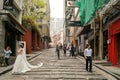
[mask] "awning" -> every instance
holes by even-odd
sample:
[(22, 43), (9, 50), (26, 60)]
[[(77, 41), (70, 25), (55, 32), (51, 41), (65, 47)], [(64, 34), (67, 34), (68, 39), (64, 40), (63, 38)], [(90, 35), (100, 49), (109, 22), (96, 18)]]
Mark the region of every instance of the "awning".
[(12, 27), (18, 31), (19, 33), (24, 34), (25, 34), (26, 30), (16, 19), (12, 14), (8, 13), (1, 13), (0, 15), (7, 15), (5, 16), (9, 18), (5, 19), (3, 19), (3, 22), (7, 23), (13, 26), (10, 27)]
[(91, 30), (91, 25), (90, 24), (86, 26), (84, 26), (84, 27), (80, 34), (80, 35), (89, 33)]

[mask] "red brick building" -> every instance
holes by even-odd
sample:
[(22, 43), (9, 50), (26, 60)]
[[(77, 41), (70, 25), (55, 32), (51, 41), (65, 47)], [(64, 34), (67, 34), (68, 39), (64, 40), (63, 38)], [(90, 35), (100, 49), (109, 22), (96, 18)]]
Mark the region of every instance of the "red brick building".
[(30, 30), (27, 30), (25, 35), (23, 36), (22, 40), (25, 41), (26, 41), (26, 50), (27, 54), (32, 53), (30, 52), (35, 51), (42, 50), (44, 47), (44, 42), (40, 34), (36, 31), (32, 29), (28, 29)]

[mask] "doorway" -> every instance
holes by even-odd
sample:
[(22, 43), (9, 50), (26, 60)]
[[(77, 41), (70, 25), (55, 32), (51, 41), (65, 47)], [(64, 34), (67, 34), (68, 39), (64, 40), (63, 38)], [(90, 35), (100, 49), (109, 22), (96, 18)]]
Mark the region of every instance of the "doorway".
[(120, 34), (118, 34), (118, 63), (120, 66)]
[(10, 46), (11, 48), (12, 54), (10, 55), (15, 56), (16, 49), (16, 45), (15, 32), (11, 29), (8, 27), (6, 28), (5, 37), (5, 47)]
[(105, 32), (104, 30), (103, 36), (104, 34), (103, 39), (103, 59), (107, 59), (108, 55), (107, 57), (108, 53), (108, 42), (107, 44), (108, 36), (108, 30), (106, 30)]

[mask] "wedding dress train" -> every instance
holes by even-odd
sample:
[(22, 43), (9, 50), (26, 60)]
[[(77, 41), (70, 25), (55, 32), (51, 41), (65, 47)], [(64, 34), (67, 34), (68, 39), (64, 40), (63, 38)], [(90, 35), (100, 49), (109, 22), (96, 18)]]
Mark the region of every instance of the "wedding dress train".
[(12, 73), (26, 73), (24, 72), (29, 71), (33, 68), (38, 68), (42, 66), (44, 64), (42, 63), (35, 65), (31, 65), (27, 60), (26, 55), (24, 49), (22, 53), (23, 54), (18, 54), (18, 55), (14, 64), (13, 68)]

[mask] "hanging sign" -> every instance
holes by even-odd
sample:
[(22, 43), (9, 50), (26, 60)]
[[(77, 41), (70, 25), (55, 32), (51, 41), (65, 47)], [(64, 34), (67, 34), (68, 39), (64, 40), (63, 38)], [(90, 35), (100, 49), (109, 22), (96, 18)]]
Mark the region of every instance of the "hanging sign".
[(81, 26), (81, 22), (79, 21), (68, 21), (68, 26), (71, 26), (76, 27)]
[(3, 9), (8, 10), (14, 9), (13, 8), (13, 0), (3, 0)]

